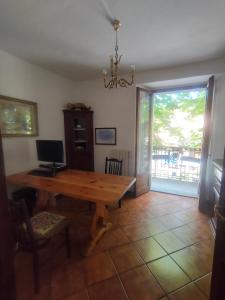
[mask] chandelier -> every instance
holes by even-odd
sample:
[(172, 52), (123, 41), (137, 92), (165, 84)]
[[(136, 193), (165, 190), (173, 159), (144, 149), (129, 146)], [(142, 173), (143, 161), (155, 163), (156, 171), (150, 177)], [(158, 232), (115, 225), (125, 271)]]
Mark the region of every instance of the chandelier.
[(131, 67), (131, 76), (130, 81), (124, 78), (119, 78), (119, 65), (122, 57), (123, 56), (118, 54), (118, 32), (121, 26), (121, 24), (119, 20), (116, 19), (112, 21), (112, 25), (116, 33), (116, 35), (115, 56), (110, 56), (110, 65), (111, 79), (110, 79), (107, 84), (107, 70), (103, 70), (104, 80), (104, 84), (105, 88), (121, 87), (125, 87), (133, 85), (134, 81), (134, 75), (135, 67), (133, 64)]

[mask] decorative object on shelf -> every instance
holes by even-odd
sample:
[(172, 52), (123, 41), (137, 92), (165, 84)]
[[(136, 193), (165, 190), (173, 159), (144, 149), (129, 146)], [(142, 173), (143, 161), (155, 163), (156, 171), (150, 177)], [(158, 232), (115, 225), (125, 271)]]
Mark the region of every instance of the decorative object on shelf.
[(104, 84), (105, 88), (111, 88), (120, 86), (121, 87), (125, 87), (133, 85), (134, 81), (134, 76), (135, 66), (131, 64), (131, 77), (130, 81), (124, 78), (119, 78), (119, 65), (122, 57), (123, 56), (118, 54), (118, 32), (121, 26), (121, 24), (119, 20), (115, 19), (111, 22), (116, 34), (116, 38), (115, 53), (115, 57), (111, 56), (110, 59), (110, 64), (111, 78), (108, 83), (106, 82), (107, 76), (107, 70), (103, 70), (104, 80)]
[(71, 110), (89, 110), (87, 111), (91, 110), (91, 107), (86, 106), (84, 103), (69, 103), (66, 105), (66, 109)]
[(38, 136), (38, 128), (37, 107), (37, 103), (18, 99), (0, 95), (0, 125), (2, 133), (2, 136), (9, 137), (17, 137), (34, 136)]
[(95, 144), (100, 145), (116, 145), (116, 128), (95, 128)]

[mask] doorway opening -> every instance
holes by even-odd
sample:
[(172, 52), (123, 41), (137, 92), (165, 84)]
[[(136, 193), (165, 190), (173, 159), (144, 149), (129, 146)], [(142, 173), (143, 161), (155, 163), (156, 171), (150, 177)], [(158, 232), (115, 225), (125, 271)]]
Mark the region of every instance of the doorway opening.
[(204, 119), (207, 89), (200, 87), (185, 89), (156, 91), (152, 95), (152, 143), (151, 160), (150, 164), (151, 168), (150, 172), (151, 174), (151, 190), (155, 191), (168, 193), (192, 197), (198, 197), (198, 191), (200, 176), (201, 148), (202, 146)]

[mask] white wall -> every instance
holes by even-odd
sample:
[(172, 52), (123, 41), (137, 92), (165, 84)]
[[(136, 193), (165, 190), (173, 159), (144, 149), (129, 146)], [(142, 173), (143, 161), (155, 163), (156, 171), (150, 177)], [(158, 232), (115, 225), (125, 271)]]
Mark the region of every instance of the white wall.
[[(123, 88), (108, 90), (103, 87), (103, 79), (95, 80), (77, 83), (76, 88), (74, 92), (75, 96), (75, 100), (81, 101), (91, 106), (94, 111), (94, 127), (116, 127), (118, 139), (116, 146), (107, 146), (95, 145), (95, 169), (98, 171), (103, 171), (104, 161), (106, 154), (107, 156), (112, 148), (126, 149), (131, 151), (132, 157), (130, 173), (133, 174), (135, 163), (135, 130), (136, 108), (136, 92), (135, 87)], [(224, 80), (225, 66), (225, 59), (218, 59), (209, 61), (163, 69), (140, 72), (136, 74), (136, 83), (137, 85), (161, 81), (165, 81), (183, 78), (187, 78), (215, 74), (216, 78), (215, 108), (213, 114), (213, 131), (212, 152), (213, 158), (222, 157), (223, 146), (225, 145), (225, 126), (223, 126), (225, 111), (225, 84)]]
[[(94, 127), (117, 127), (117, 146), (109, 146), (95, 145), (95, 167), (96, 171), (103, 171), (105, 156), (109, 154), (110, 150), (114, 148), (130, 150), (132, 155), (130, 173), (134, 174), (135, 144), (136, 100), (136, 91), (135, 87), (123, 88), (108, 90), (104, 88), (102, 79), (80, 82), (73, 82), (57, 75), (30, 64), (7, 53), (0, 51), (0, 94), (13, 97), (35, 101), (38, 103), (39, 126), (39, 138), (49, 138), (62, 139), (64, 135), (63, 130), (63, 121), (62, 108), (65, 103), (71, 101), (83, 102), (91, 106), (94, 111)], [(163, 69), (140, 72), (136, 74), (136, 84), (142, 84), (161, 81), (165, 81), (183, 78), (215, 74), (217, 75), (216, 87), (215, 104), (213, 116), (212, 158), (222, 157), (225, 140), (225, 129), (224, 125), (225, 105), (225, 59), (218, 59), (209, 61)], [(37, 165), (35, 143), (33, 138), (4, 138), (3, 141), (5, 157), (5, 162), (7, 174), (28, 169)]]
[(216, 78), (215, 95), (215, 100), (213, 108), (213, 121), (212, 132), (211, 151), (212, 159), (219, 158), (223, 158), (223, 154), (225, 145), (225, 74), (221, 74)]
[(107, 90), (103, 86), (102, 80), (95, 81), (90, 81), (77, 83), (74, 93), (75, 94), (74, 101), (83, 102), (92, 107), (94, 114), (94, 127), (117, 127), (117, 145), (114, 146), (110, 145), (95, 145), (95, 170), (102, 172), (104, 169), (105, 158), (112, 149), (122, 149), (131, 151), (131, 172), (133, 172), (134, 166), (135, 136), (135, 132), (136, 104), (135, 99), (136, 95), (136, 91), (135, 87), (128, 88)]
[[(38, 138), (55, 139), (64, 139), (64, 130), (62, 109), (63, 109), (62, 103), (71, 100), (73, 93), (74, 83), (55, 74), (44, 70), (38, 67), (28, 63), (5, 52), (0, 51), (0, 95), (3, 95), (36, 102), (38, 103), (39, 134)], [(13, 138), (3, 138), (3, 146), (5, 161), (6, 174), (10, 174), (19, 171), (23, 171), (37, 166), (36, 150), (35, 143), (35, 138), (27, 137)]]

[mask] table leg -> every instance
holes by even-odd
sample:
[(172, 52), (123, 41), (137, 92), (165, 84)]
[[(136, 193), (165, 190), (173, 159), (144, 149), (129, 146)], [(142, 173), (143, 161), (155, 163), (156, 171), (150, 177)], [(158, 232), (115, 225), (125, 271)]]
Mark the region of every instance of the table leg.
[(56, 202), (54, 194), (46, 191), (40, 190), (38, 190), (37, 193), (37, 204), (38, 210), (42, 210), (47, 208), (50, 205), (55, 206), (56, 204)]
[(104, 204), (102, 204), (96, 203), (96, 209), (95, 213), (91, 226), (90, 230), (90, 234), (92, 238), (92, 240), (86, 252), (86, 256), (89, 256), (93, 250), (97, 243), (101, 238), (104, 234), (104, 233), (110, 229), (112, 225), (110, 222), (107, 222), (107, 218), (108, 212)]

